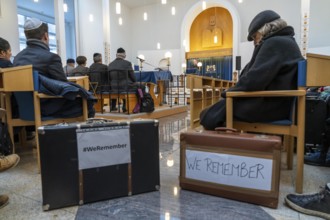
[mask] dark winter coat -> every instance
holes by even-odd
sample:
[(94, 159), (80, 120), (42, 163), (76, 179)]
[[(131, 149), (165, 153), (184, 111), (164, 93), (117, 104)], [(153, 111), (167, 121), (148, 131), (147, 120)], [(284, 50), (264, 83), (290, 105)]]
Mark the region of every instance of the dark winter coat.
[[(294, 31), (292, 27), (288, 26), (262, 39), (259, 45), (255, 47), (251, 60), (244, 68), (238, 82), (235, 86), (228, 89), (228, 91), (256, 91), (279, 90), (293, 90), (297, 88), (297, 62), (303, 58), (294, 37)], [(234, 98), (234, 118), (244, 121), (251, 122), (267, 122), (279, 120), (289, 119), (292, 101), (292, 98)], [(225, 100), (223, 100), (201, 113), (201, 124), (208, 129), (213, 129), (218, 126), (221, 126), (225, 120)], [(226, 91), (221, 96), (226, 97)]]
[(111, 87), (112, 90), (126, 91), (127, 89), (131, 89), (134, 90), (136, 86), (135, 85), (136, 80), (132, 66), (131, 62), (128, 61), (120, 58), (117, 58), (109, 64), (108, 69), (110, 75)]
[(62, 81), (68, 81), (64, 72), (63, 67), (60, 56), (54, 53), (52, 53), (47, 45), (41, 41), (36, 39), (27, 39), (27, 47), (16, 55), (13, 62), (14, 66), (33, 65), (33, 69), (39, 72), (39, 74), (43, 75), (49, 78)]

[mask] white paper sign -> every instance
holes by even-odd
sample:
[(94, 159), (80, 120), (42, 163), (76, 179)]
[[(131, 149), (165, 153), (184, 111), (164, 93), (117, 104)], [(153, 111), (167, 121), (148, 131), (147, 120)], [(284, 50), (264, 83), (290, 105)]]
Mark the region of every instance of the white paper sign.
[(186, 178), (226, 185), (263, 190), (271, 191), (273, 161), (270, 159), (242, 156), (233, 155), (191, 150), (186, 150)]
[(79, 166), (79, 170), (113, 165), (120, 164), (131, 163), (131, 150), (130, 143), (129, 126), (116, 126), (114, 127), (104, 127), (81, 129), (77, 129), (77, 142), (78, 152)]

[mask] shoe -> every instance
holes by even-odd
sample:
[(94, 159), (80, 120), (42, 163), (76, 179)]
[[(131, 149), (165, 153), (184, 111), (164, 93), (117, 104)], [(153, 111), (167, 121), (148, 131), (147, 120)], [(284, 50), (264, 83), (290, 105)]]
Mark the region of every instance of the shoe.
[(9, 169), (14, 167), (19, 163), (20, 159), (20, 157), (16, 154), (10, 154), (12, 155), (4, 156), (0, 156), (0, 172), (2, 172)]
[(110, 111), (117, 111), (119, 109), (115, 107), (116, 108), (111, 108)]
[(7, 195), (0, 195), (0, 209), (5, 206), (9, 203), (9, 199)]
[(123, 113), (127, 112), (127, 109), (123, 108), (122, 111)]
[(304, 194), (306, 195), (300, 194), (290, 194), (285, 197), (285, 201), (288, 206), (293, 209), (297, 211), (305, 214), (319, 217), (330, 220), (330, 183), (328, 183), (323, 190), (318, 193), (312, 194)]
[(315, 153), (310, 153), (305, 155), (304, 158), (304, 163), (309, 165), (313, 165), (320, 166), (330, 167), (330, 154), (328, 154), (325, 156), (320, 153), (322, 152), (313, 152)]

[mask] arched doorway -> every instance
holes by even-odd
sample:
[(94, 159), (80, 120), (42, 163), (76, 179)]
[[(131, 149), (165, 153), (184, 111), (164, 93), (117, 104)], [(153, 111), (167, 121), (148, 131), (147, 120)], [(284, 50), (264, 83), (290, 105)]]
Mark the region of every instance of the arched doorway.
[[(232, 58), (238, 54), (238, 47), (240, 32), (240, 25), (238, 13), (233, 5), (229, 1), (225, 0), (209, 0), (206, 7), (205, 11), (212, 8), (222, 8), (226, 10), (231, 18), (232, 22), (232, 34), (231, 45), (232, 43), (231, 54)], [(182, 63), (186, 63), (186, 53), (191, 51), (190, 45), (191, 47), (190, 31), (194, 21), (203, 11), (202, 7), (200, 2), (198, 2), (189, 9), (186, 14), (183, 20), (181, 28), (181, 40), (182, 44), (181, 49), (181, 59)], [(235, 59), (232, 59), (231, 68), (234, 69), (235, 63)]]

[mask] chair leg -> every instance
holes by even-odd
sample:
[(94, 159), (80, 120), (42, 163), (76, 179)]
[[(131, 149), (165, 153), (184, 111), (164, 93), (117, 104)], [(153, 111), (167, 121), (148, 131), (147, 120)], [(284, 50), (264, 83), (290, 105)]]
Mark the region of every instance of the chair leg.
[(293, 159), (294, 143), (294, 137), (292, 136), (285, 135), (284, 138), (284, 145), (287, 152), (287, 168), (288, 170), (292, 170), (293, 168)]

